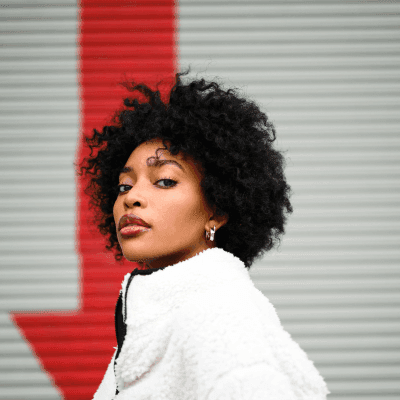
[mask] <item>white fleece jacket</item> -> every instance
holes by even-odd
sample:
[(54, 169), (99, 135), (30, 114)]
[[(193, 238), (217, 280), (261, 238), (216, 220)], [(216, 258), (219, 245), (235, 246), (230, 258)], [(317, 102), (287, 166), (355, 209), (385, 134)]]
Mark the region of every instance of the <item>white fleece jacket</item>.
[[(116, 364), (116, 376), (114, 376), (114, 355), (93, 400), (306, 400), (325, 400), (329, 391), (323, 379), (306, 354), (283, 328), (274, 307), (264, 295), (255, 287), (243, 262), (232, 254), (219, 248), (210, 248), (191, 258), (147, 275), (138, 275), (134, 277), (128, 291), (126, 308), (127, 312), (127, 334)], [(127, 274), (122, 284), (122, 300), (130, 273)], [(117, 385), (120, 394), (114, 396)]]

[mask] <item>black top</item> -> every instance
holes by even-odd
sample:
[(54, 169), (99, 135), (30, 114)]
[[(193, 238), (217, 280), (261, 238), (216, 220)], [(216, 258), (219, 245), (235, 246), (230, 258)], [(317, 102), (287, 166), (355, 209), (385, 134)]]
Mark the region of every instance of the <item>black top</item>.
[[(166, 268), (165, 266), (160, 268), (141, 270), (137, 269), (133, 270), (129, 278), (126, 286), (125, 295), (125, 316), (123, 316), (122, 309), (122, 291), (120, 294), (117, 301), (115, 313), (115, 326), (117, 342), (118, 346), (114, 364), (114, 374), (115, 370), (116, 361), (120, 353), (123, 344), (127, 329), (126, 323), (124, 322), (127, 318), (127, 310), (126, 303), (128, 291), (129, 286), (132, 280), (135, 275), (149, 275), (154, 272)], [(118, 389), (116, 389), (116, 394), (119, 394)]]

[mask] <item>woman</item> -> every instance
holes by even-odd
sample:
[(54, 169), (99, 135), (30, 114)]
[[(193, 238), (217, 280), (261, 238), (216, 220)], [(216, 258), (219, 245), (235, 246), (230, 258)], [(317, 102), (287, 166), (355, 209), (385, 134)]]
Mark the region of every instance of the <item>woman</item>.
[(184, 84), (179, 73), (167, 103), (162, 102), (159, 91), (153, 91), (145, 85), (130, 85), (129, 89), (146, 97), (141, 103), (135, 98), (125, 100), (125, 109), (118, 115), (114, 126), (106, 126), (87, 140), (91, 149), (103, 147), (96, 156), (88, 160), (86, 171), (94, 175), (87, 190), (101, 213), (100, 232), (108, 236), (107, 250), (116, 249), (116, 260), (126, 259), (141, 265), (125, 277), (116, 310), (116, 328), (118, 346), (93, 400), (187, 399), (274, 400), (324, 400), (329, 392), (323, 379), (305, 353), (283, 328), (272, 304), (253, 284), (248, 271), (253, 262), (277, 243), (284, 232), (286, 214), (293, 211), (289, 200), (290, 188), (283, 173), (284, 157), (271, 146), (275, 138), (275, 129), (255, 103), (239, 97), (234, 90), (225, 91), (215, 82), (208, 83), (201, 79)]

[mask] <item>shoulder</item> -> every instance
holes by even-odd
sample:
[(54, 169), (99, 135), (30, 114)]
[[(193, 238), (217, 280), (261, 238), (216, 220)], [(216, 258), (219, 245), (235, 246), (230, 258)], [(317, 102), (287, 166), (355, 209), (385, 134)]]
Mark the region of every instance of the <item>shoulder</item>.
[(178, 319), (184, 321), (185, 329), (189, 330), (194, 329), (199, 329), (199, 323), (202, 329), (213, 329), (213, 331), (226, 331), (230, 332), (229, 327), (238, 329), (241, 332), (248, 332), (260, 333), (266, 328), (272, 330), (276, 328), (281, 328), (281, 324), (274, 307), (269, 301), (254, 285), (250, 280), (237, 280), (234, 282), (227, 282), (216, 287), (211, 287), (206, 290), (194, 293), (187, 300), (185, 304), (181, 306), (178, 315)]
[[(216, 382), (222, 376), (238, 369), (253, 365), (264, 365), (275, 370), (279, 369), (273, 346), (274, 324), (267, 321), (268, 319), (253, 302), (251, 296), (240, 293), (230, 288), (225, 288), (220, 290), (213, 289), (192, 297), (177, 313), (174, 328), (174, 334), (176, 346), (182, 358), (186, 374), (197, 377), (205, 382)], [(271, 329), (264, 329), (269, 325)]]
[(271, 360), (273, 354), (268, 345), (268, 335), (274, 331), (277, 326), (274, 319), (268, 320), (268, 313), (259, 308), (252, 298), (251, 293), (239, 292), (233, 288), (224, 288), (219, 290), (213, 289), (192, 297), (177, 313), (176, 328), (181, 339), (183, 347), (192, 353), (201, 348), (202, 355), (211, 359), (217, 358), (233, 366), (247, 365)]
[[(237, 371), (248, 371), (249, 376), (256, 373), (260, 377), (259, 382), (276, 382), (267, 390), (272, 390), (276, 385), (280, 387), (291, 385), (302, 395), (298, 398), (326, 399), (326, 384), (306, 354), (282, 326), (274, 308), (267, 298), (255, 288), (246, 295), (227, 288), (219, 291), (211, 290), (193, 298), (180, 310), (176, 326), (185, 366), (199, 376), (204, 376), (211, 382), (218, 382), (223, 375), (227, 377), (223, 384), (224, 391), (235, 380)], [(280, 398), (290, 399), (289, 395)]]

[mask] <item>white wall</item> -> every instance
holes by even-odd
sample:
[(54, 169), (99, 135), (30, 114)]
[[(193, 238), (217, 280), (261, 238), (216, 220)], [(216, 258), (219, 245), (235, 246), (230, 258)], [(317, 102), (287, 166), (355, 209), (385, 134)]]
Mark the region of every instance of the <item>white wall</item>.
[(77, 258), (74, 247), (75, 185), (73, 165), (78, 134), (79, 114), (76, 65), (77, 7), (76, 1), (62, 0), (3, 1), (0, 10), (0, 233), (0, 399), (61, 399), (60, 395), (40, 366), (27, 344), (9, 318), (9, 311), (43, 310), (50, 309), (68, 310), (78, 308), (78, 275)]

